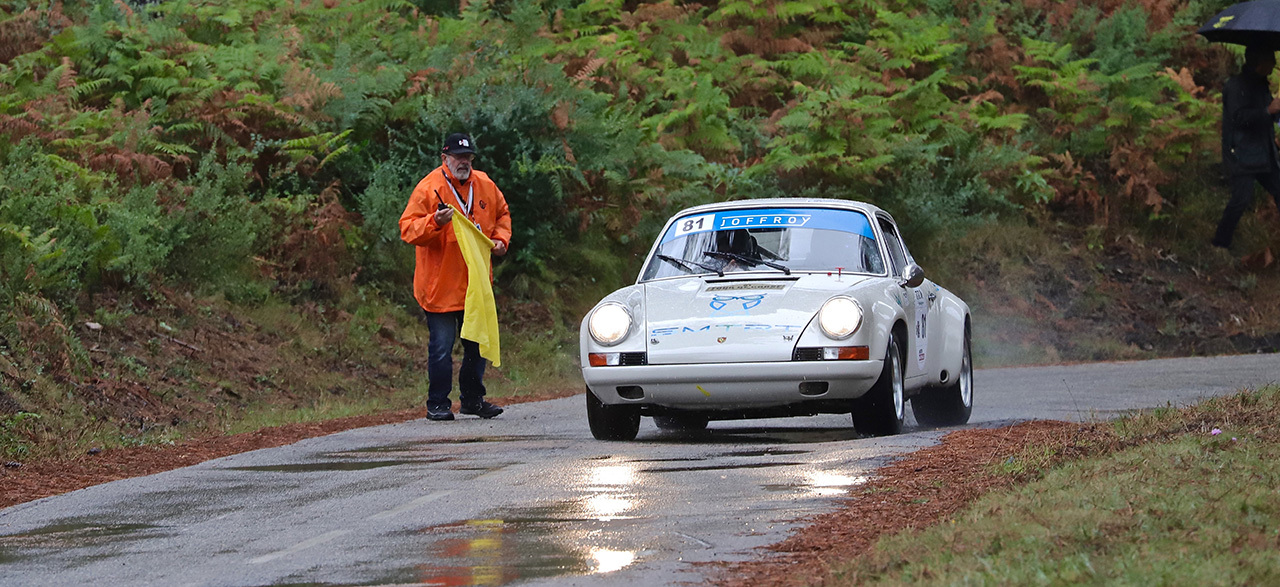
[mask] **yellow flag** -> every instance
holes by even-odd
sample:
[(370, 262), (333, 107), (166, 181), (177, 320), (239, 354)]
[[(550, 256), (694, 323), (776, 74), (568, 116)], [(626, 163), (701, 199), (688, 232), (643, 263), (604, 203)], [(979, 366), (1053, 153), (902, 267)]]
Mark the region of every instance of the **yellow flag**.
[(500, 356), (499, 333), (496, 306), (491, 283), (490, 252), (494, 243), (457, 208), (450, 203), (450, 208), (454, 210), (453, 226), (455, 235), (468, 269), (468, 282), (464, 304), (464, 317), (461, 332), (461, 338), (478, 343), (481, 356), (491, 361), (494, 366), (500, 366)]

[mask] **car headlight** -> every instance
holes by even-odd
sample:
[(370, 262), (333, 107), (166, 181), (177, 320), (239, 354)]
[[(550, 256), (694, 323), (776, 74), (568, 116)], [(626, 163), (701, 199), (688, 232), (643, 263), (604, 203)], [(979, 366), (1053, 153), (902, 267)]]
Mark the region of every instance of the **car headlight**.
[(832, 339), (841, 340), (852, 336), (861, 326), (863, 315), (862, 310), (856, 301), (847, 297), (834, 297), (826, 302), (819, 312), (818, 319), (819, 325), (825, 334)]
[(631, 329), (632, 319), (628, 310), (619, 304), (609, 303), (600, 306), (592, 312), (588, 325), (592, 338), (601, 345), (610, 346), (618, 343), (623, 340)]

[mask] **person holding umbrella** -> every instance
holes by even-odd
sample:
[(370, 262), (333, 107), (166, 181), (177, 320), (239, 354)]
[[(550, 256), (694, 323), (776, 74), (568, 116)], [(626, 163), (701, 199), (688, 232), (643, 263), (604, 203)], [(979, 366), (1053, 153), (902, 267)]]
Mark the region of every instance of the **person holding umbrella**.
[(1230, 199), (1224, 210), (1212, 242), (1216, 247), (1229, 248), (1241, 217), (1253, 202), (1256, 183), (1260, 184), (1280, 206), (1280, 161), (1275, 140), (1277, 116), (1280, 112), (1280, 98), (1273, 98), (1267, 78), (1276, 66), (1275, 52), (1268, 46), (1250, 45), (1246, 48), (1244, 64), (1240, 73), (1228, 79), (1223, 94), (1222, 147), (1223, 162), (1228, 175)]
[(1280, 206), (1280, 161), (1275, 140), (1277, 117), (1280, 113), (1280, 100), (1273, 98), (1268, 78), (1276, 67), (1275, 48), (1280, 46), (1280, 2), (1273, 0), (1253, 0), (1232, 5), (1218, 14), (1196, 32), (1210, 41), (1242, 45), (1246, 47), (1244, 64), (1240, 73), (1228, 79), (1223, 92), (1222, 149), (1223, 163), (1228, 175), (1230, 198), (1224, 210), (1212, 242), (1216, 247), (1229, 248), (1241, 217), (1253, 202), (1256, 184), (1260, 184)]

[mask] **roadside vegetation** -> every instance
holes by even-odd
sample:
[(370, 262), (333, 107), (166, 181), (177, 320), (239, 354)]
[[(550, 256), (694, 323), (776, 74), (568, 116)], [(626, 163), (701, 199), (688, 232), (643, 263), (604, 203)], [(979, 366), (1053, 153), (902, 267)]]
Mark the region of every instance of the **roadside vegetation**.
[(1093, 426), (1086, 443), (1035, 445), (997, 465), (992, 474), (1013, 476), (1030, 482), (980, 497), (975, 503), (937, 526), (881, 538), (865, 555), (833, 569), (827, 585), (904, 584), (946, 585), (965, 584), (1275, 584), (1280, 581), (1280, 473), (1274, 465), (1280, 457), (1280, 387), (1273, 386), (1180, 408), (1164, 408)]
[(975, 307), (975, 344), (979, 366), (1250, 351), (1280, 347), (1280, 277), (1272, 261), (1275, 213), (1247, 214), (1234, 256), (1205, 249), (1225, 196), (1217, 170), (1220, 83), (1235, 69), (1232, 50), (1199, 41), (1191, 31), (1221, 6), (1190, 0), (1103, 1), (741, 0), (714, 2), (355, 0), (0, 0), (0, 455), (7, 459), (76, 454), (94, 447), (154, 443), (421, 404), (426, 334), (410, 294), (412, 250), (399, 241), (396, 222), (413, 183), (438, 163), (437, 148), (447, 133), (467, 129), (482, 147), (477, 167), (493, 175), (507, 196), (516, 226), (511, 253), (495, 265), (505, 363), (486, 379), (495, 398), (576, 392), (576, 322), (600, 296), (632, 279), (652, 237), (670, 213), (687, 205), (739, 198), (809, 196), (863, 199), (893, 212), (928, 275), (966, 298)]

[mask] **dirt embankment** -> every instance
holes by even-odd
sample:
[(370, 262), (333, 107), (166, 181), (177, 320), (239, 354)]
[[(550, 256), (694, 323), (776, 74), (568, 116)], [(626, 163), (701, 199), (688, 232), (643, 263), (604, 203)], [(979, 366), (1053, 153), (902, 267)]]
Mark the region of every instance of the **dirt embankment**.
[[(974, 312), (976, 362), (980, 367), (1184, 357), (1280, 351), (1280, 298), (1272, 293), (1280, 287), (1280, 268), (1267, 248), (1241, 258), (1209, 246), (1182, 255), (1123, 236), (1093, 250), (1083, 245), (1065, 246), (1056, 238), (1012, 260), (1002, 251), (960, 259), (950, 274), (967, 276), (954, 290), (969, 302)], [(985, 243), (970, 243), (968, 248), (982, 252)]]

